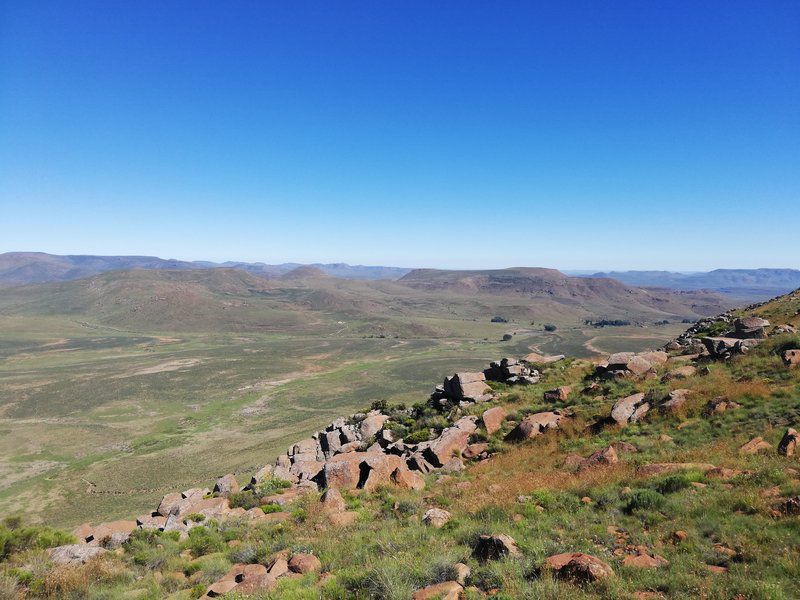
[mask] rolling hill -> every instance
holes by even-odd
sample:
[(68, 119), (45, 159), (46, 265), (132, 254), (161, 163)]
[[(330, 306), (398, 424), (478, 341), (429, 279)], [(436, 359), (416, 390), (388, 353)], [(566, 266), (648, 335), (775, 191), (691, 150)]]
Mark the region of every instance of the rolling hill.
[(800, 286), (800, 270), (790, 269), (762, 269), (719, 269), (708, 272), (684, 273), (665, 271), (631, 271), (596, 273), (590, 277), (609, 277), (630, 285), (645, 287), (658, 287), (679, 290), (712, 290), (740, 300), (765, 300), (788, 292)]

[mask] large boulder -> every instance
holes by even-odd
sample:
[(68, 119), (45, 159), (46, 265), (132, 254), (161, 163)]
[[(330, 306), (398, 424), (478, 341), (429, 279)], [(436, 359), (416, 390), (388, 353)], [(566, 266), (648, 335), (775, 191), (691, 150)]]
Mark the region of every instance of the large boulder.
[(451, 377), (445, 379), (444, 384), (444, 391), (447, 396), (456, 400), (477, 400), (492, 390), (486, 383), (484, 373), (480, 372), (460, 372)]
[(549, 429), (557, 429), (563, 417), (562, 415), (554, 412), (542, 412), (526, 416), (505, 438), (510, 441), (520, 441), (532, 438), (537, 436)]
[(737, 354), (744, 354), (748, 352), (750, 348), (758, 344), (760, 340), (755, 338), (747, 339), (743, 339), (728, 337), (705, 337), (700, 340), (708, 352), (711, 358), (719, 360), (726, 360)]
[(611, 418), (619, 424), (624, 426), (629, 423), (635, 423), (640, 419), (649, 411), (650, 407), (649, 403), (645, 401), (645, 393), (637, 393), (618, 400), (614, 405), (611, 412)]
[(613, 569), (607, 563), (596, 557), (588, 554), (577, 552), (579, 553), (564, 553), (548, 557), (545, 562), (545, 567), (552, 570), (557, 577), (575, 583), (583, 584), (600, 580), (614, 575)]
[(734, 332), (733, 337), (744, 339), (762, 339), (766, 337), (765, 328), (771, 324), (765, 319), (757, 317), (747, 317), (734, 320)]
[(341, 489), (353, 489), (358, 488), (373, 490), (379, 486), (393, 483), (392, 476), (397, 469), (403, 472), (408, 470), (404, 460), (399, 456), (373, 452), (352, 452), (334, 456), (325, 463), (321, 476), (324, 480), (324, 484), (328, 487), (335, 487)]

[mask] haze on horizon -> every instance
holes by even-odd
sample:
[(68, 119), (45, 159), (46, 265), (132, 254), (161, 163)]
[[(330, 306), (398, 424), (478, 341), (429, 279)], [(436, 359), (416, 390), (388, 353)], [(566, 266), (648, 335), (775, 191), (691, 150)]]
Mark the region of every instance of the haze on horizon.
[(717, 2), (643, 7), (631, 1), (604, 6), (589, 2), (509, 3), (500, 8), (451, 2), (386, 4), (232, 3), (225, 6), (145, 2), (111, 6), (103, 3), (5, 2), (0, 13), (0, 251), (40, 251), (58, 254), (149, 255), (186, 260), (368, 264), (406, 267), (495, 268), (524, 265), (588, 271), (639, 269), (699, 271), (717, 268), (800, 267), (796, 242), (800, 216), (800, 8), (795, 2)]

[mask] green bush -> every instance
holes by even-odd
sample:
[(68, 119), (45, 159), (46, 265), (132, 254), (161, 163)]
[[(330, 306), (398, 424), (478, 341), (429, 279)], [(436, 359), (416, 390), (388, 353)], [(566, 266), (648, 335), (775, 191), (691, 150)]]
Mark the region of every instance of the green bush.
[(222, 551), (225, 547), (224, 540), (220, 533), (203, 526), (191, 528), (188, 534), (188, 537), (184, 543), (184, 547), (190, 549), (195, 557)]
[(4, 520), (0, 527), (0, 560), (4, 560), (11, 554), (31, 549), (44, 549), (76, 542), (75, 536), (47, 526), (24, 526), (19, 517), (12, 517)]
[(230, 494), (229, 499), (229, 506), (232, 508), (243, 508), (247, 510), (260, 506), (260, 496), (256, 495), (253, 490), (247, 490)]
[(281, 506), (277, 504), (265, 504), (260, 507), (262, 511), (266, 514), (270, 514), (280, 512), (283, 510)]
[(403, 441), (409, 444), (415, 444), (426, 441), (430, 440), (430, 433), (428, 429), (420, 429), (409, 434)]
[(254, 492), (256, 496), (261, 497), (268, 496), (277, 493), (279, 493), (283, 490), (291, 487), (291, 483), (281, 479), (273, 477), (258, 484), (256, 487)]
[(625, 508), (626, 512), (630, 513), (639, 510), (657, 510), (664, 506), (666, 499), (661, 493), (654, 490), (648, 489), (639, 489), (633, 491)]

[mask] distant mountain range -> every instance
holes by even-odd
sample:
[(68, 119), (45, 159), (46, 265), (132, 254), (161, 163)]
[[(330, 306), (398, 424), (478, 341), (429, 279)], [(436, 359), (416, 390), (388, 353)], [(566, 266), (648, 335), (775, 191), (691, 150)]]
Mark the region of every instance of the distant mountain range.
[(800, 287), (800, 270), (761, 268), (759, 269), (719, 269), (707, 272), (684, 273), (665, 271), (623, 271), (601, 272), (590, 275), (580, 275), (584, 277), (609, 277), (630, 285), (642, 287), (658, 287), (679, 290), (697, 290), (704, 289), (716, 291), (738, 299), (767, 299), (784, 294)]
[(55, 255), (37, 252), (8, 252), (0, 255), (0, 284), (16, 286), (25, 284), (75, 280), (114, 270), (142, 269), (153, 270), (174, 270), (220, 268), (235, 268), (266, 278), (279, 277), (301, 267), (313, 267), (330, 276), (351, 279), (371, 280), (398, 279), (411, 270), (395, 267), (352, 265), (341, 263), (305, 265), (298, 263), (268, 264), (264, 263), (230, 262), (218, 263), (206, 261), (185, 261), (146, 256)]

